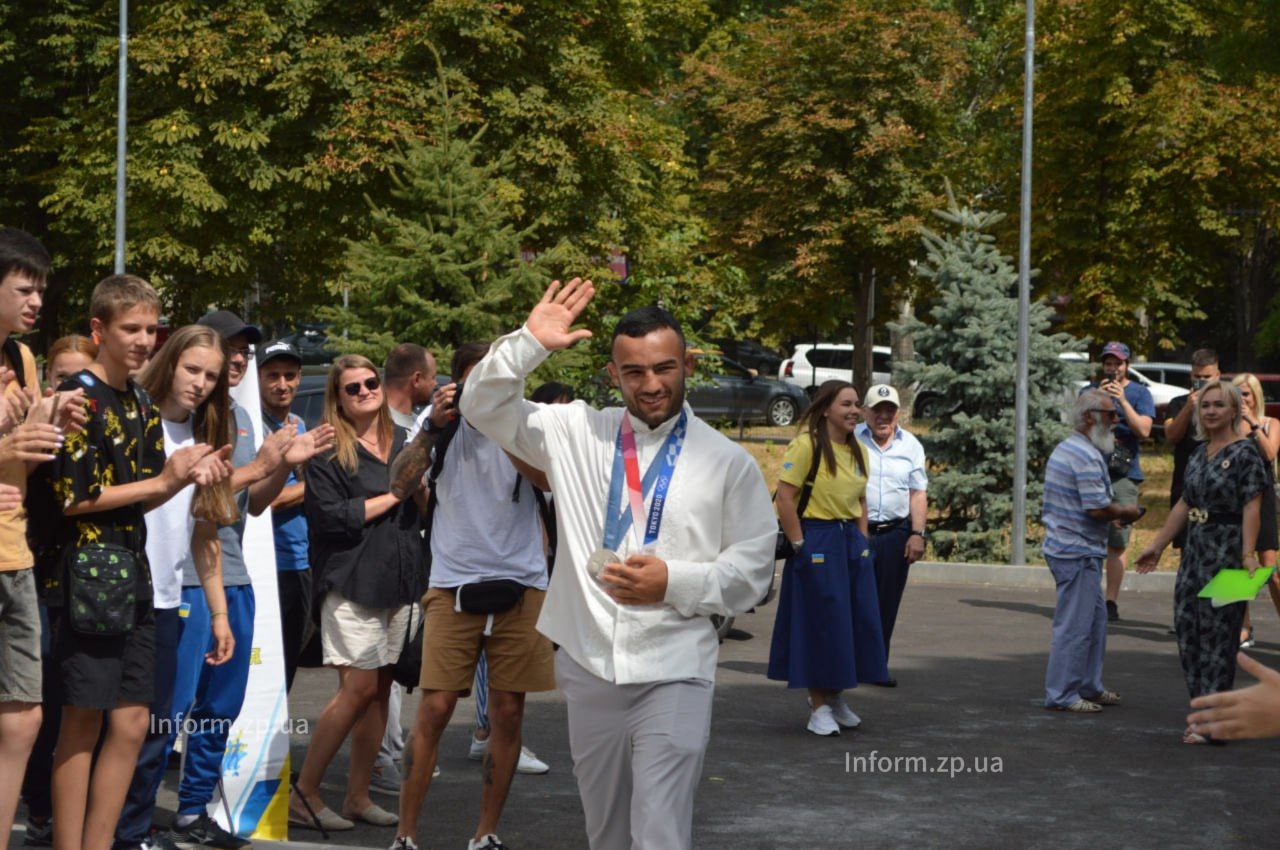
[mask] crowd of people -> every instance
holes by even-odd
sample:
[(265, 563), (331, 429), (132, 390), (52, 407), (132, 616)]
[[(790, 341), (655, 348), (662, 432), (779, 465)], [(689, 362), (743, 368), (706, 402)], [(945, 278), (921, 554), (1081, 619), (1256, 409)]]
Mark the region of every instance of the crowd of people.
[[(596, 410), (558, 383), (527, 392), (526, 379), (550, 355), (591, 335), (575, 325), (595, 294), (589, 280), (553, 284), (517, 332), (457, 347), (442, 386), (433, 354), (411, 341), (394, 346), (383, 365), (346, 353), (328, 367), (321, 423), (311, 428), (291, 411), (302, 377), (302, 357), (228, 310), (214, 310), (155, 345), (162, 301), (147, 281), (120, 273), (100, 281), (89, 298), (89, 335), (60, 338), (45, 353), (43, 383), (32, 351), (14, 338), (36, 326), (51, 257), (29, 233), (0, 228), (0, 626), (0, 835), (8, 836), (20, 797), (27, 805), (26, 844), (72, 850), (249, 846), (212, 817), (229, 733), (245, 702), (257, 603), (243, 545), (247, 517), (271, 511), (286, 690), (302, 665), (334, 668), (337, 686), (314, 724), (288, 803), (290, 825), (329, 832), (354, 828), (357, 821), (393, 830), (391, 848), (416, 849), (443, 735), (460, 699), (474, 692), (477, 713), (467, 755), (482, 762), (481, 801), (469, 850), (501, 850), (498, 827), (514, 774), (549, 770), (522, 739), (526, 694), (559, 689), (566, 699), (570, 750), (591, 848), (691, 848), (693, 805), (709, 735), (718, 640), (709, 618), (748, 611), (770, 590), (777, 558), (785, 558), (767, 676), (808, 694), (808, 731), (826, 737), (861, 725), (848, 694), (860, 684), (895, 687), (888, 655), (911, 564), (925, 554), (928, 480), (923, 446), (899, 421), (901, 401), (892, 385), (823, 384), (786, 451), (773, 505), (758, 464), (742, 448), (692, 414), (684, 387), (695, 366), (679, 322), (660, 307), (634, 309), (615, 324), (608, 370), (624, 406)], [(1214, 610), (1194, 594), (1218, 562), (1275, 563), (1273, 462), (1280, 431), (1265, 415), (1257, 380), (1218, 381), (1202, 351), (1189, 413), (1170, 410), (1169, 439), (1194, 440), (1171, 519), (1137, 563), (1145, 571), (1188, 523), (1174, 619), (1192, 697), (1207, 697), (1187, 740), (1246, 735), (1280, 678), (1252, 697), (1220, 694), (1231, 686), (1243, 615), (1238, 606)], [(1059, 587), (1045, 705), (1085, 713), (1121, 700), (1101, 682), (1114, 550), (1126, 548), (1121, 527), (1137, 520), (1138, 440), (1150, 432), (1149, 400), (1125, 382), (1128, 349), (1106, 347), (1107, 380), (1079, 395), (1075, 432), (1053, 453), (1045, 486), (1046, 556)], [(176, 751), (180, 751), (177, 815), (163, 829), (155, 826), (156, 797)], [(331, 762), (349, 740), (346, 789), (336, 812), (320, 793)], [(256, 366), (261, 426), (231, 394)], [(421, 689), (407, 740), (401, 715), (405, 686)], [(399, 793), (398, 812), (377, 805), (373, 790)]]
[[(1280, 613), (1280, 579), (1274, 571), (1278, 554), (1275, 461), (1280, 444), (1280, 427), (1265, 414), (1265, 400), (1259, 378), (1247, 373), (1224, 380), (1215, 351), (1201, 348), (1191, 358), (1192, 390), (1167, 406), (1163, 437), (1174, 447), (1169, 517), (1137, 559), (1137, 572), (1152, 572), (1171, 542), (1181, 553), (1174, 589), (1173, 628), (1191, 704), (1208, 709), (1237, 702), (1225, 694), (1233, 689), (1240, 649), (1253, 645), (1247, 602), (1220, 604), (1199, 594), (1222, 568), (1243, 568), (1252, 578), (1261, 567), (1273, 569), (1266, 585)], [(1138, 505), (1139, 439), (1148, 436), (1155, 411), (1149, 391), (1128, 377), (1129, 348), (1120, 341), (1104, 345), (1101, 374), (1077, 395), (1072, 418), (1073, 432), (1055, 448), (1045, 468), (1043, 520), (1046, 531), (1043, 551), (1058, 590), (1045, 688), (1045, 708), (1089, 715), (1121, 704), (1120, 695), (1104, 687), (1102, 675), (1108, 622), (1120, 619), (1117, 606), (1129, 529), (1146, 511)], [(1190, 717), (1181, 739), (1188, 744), (1216, 744), (1225, 741), (1211, 714)], [(1105, 595), (1098, 579), (1106, 565)], [(1255, 662), (1245, 660), (1251, 670), (1260, 671)], [(1253, 697), (1266, 697), (1265, 687)]]

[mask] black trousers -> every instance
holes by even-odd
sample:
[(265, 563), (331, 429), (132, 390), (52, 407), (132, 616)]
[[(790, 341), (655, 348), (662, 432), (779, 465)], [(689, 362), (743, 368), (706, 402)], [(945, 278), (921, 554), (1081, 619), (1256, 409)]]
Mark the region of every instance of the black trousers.
[(889, 654), (891, 638), (908, 577), (909, 565), (905, 556), (905, 547), (910, 535), (910, 524), (905, 521), (896, 526), (871, 535), (871, 543), (874, 555), (877, 587), (886, 658)]
[(282, 646), (286, 677), (286, 689), (291, 689), (301, 653), (311, 625), (311, 613), (313, 586), (312, 569), (302, 570), (285, 570), (277, 572), (277, 581), (282, 632)]

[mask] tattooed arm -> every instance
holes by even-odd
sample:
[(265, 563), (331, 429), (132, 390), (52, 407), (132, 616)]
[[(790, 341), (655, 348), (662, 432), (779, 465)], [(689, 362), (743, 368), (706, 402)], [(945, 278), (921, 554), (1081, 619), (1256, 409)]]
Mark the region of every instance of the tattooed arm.
[(390, 470), (391, 492), (401, 499), (406, 498), (421, 486), (422, 479), (431, 463), (431, 454), (439, 432), (423, 428), (414, 440), (404, 446), (394, 460)]

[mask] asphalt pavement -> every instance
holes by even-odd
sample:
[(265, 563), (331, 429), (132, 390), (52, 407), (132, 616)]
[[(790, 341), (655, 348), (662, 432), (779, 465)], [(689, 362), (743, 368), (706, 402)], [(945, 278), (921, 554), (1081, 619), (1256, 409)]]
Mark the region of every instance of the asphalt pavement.
[[(1120, 600), (1121, 621), (1109, 630), (1105, 681), (1125, 702), (1091, 717), (1043, 711), (1043, 680), (1054, 598), (1047, 589), (912, 584), (907, 592), (889, 666), (901, 684), (894, 689), (864, 686), (846, 695), (864, 725), (837, 738), (820, 739), (806, 732), (804, 695), (765, 678), (774, 604), (741, 618), (721, 650), (710, 745), (695, 810), (695, 843), (698, 848), (990, 847), (1280, 847), (1280, 817), (1270, 799), (1280, 781), (1280, 742), (1236, 742), (1222, 748), (1181, 744), (1187, 700), (1170, 623), (1172, 601), (1167, 593), (1129, 593)], [(529, 697), (524, 741), (552, 766), (547, 776), (516, 776), (499, 835), (510, 848), (586, 848), (582, 815), (569, 757), (564, 702), (554, 693)], [(481, 786), (479, 764), (466, 758), (473, 702), (464, 699), (442, 742), (441, 775), (431, 786), (422, 821), (422, 847), (462, 849), (474, 830)], [(292, 693), (293, 714), (312, 723), (336, 684), (332, 671), (301, 670)], [(1280, 621), (1269, 604), (1256, 604), (1257, 658), (1280, 667)], [(333, 836), (331, 846), (387, 847), (394, 830), (364, 826)], [(337, 809), (348, 756), (345, 747), (328, 771), (324, 796)], [(300, 764), (307, 740), (293, 739), (293, 759)], [(172, 812), (172, 772), (160, 802)], [(318, 833), (294, 829), (295, 839), (318, 843)], [(417, 706), (416, 694), (406, 701), (406, 725)], [(395, 810), (396, 798), (374, 796), (386, 808)]]

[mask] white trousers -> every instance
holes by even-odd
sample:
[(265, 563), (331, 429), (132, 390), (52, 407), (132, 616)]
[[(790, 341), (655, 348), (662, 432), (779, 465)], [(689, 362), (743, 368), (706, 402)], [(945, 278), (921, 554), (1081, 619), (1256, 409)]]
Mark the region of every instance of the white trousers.
[(580, 666), (562, 650), (555, 654), (556, 683), (567, 699), (570, 746), (591, 850), (691, 850), (693, 806), (709, 736), (714, 684), (708, 680), (692, 679), (621, 686), (601, 679)]

